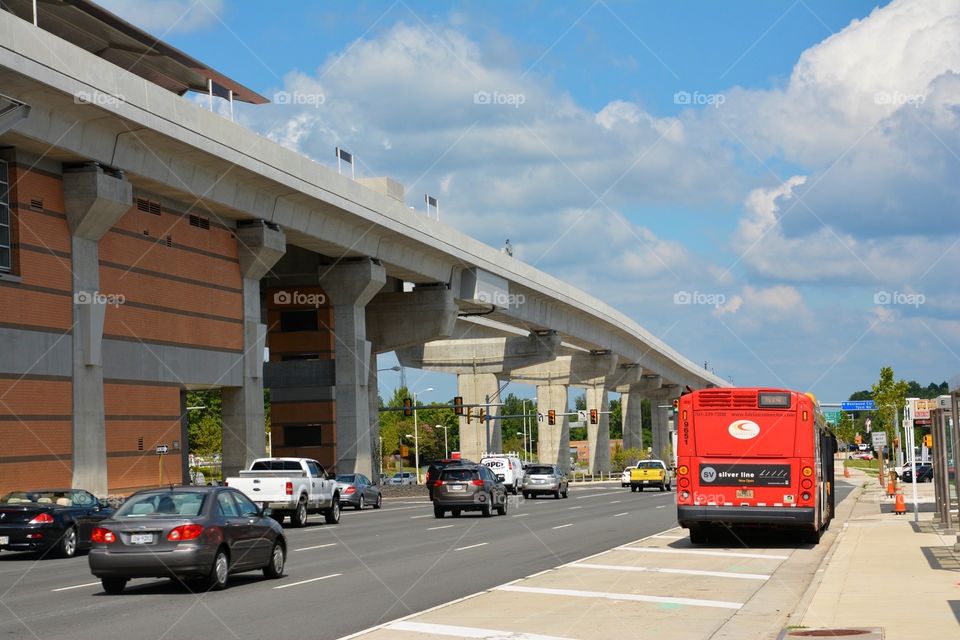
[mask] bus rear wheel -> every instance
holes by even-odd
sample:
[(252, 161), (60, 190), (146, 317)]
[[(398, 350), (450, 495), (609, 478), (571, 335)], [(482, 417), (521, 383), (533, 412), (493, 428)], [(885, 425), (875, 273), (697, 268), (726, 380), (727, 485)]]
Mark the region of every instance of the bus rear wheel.
[(704, 544), (708, 542), (709, 538), (709, 528), (705, 525), (693, 525), (689, 530), (690, 540), (692, 544)]

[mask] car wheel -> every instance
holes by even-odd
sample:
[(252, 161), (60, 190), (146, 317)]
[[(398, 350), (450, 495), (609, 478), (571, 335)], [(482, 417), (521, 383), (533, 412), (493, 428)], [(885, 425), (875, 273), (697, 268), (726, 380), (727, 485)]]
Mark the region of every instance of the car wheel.
[(532, 494), (531, 494), (528, 492), (523, 492), (523, 495), (524, 499), (531, 499)]
[(334, 496), (333, 503), (330, 508), (325, 511), (324, 514), (326, 524), (334, 525), (339, 523), (341, 511), (339, 500), (339, 496)]
[(560, 499), (561, 497), (561, 493), (559, 489), (554, 492), (554, 499)]
[(293, 527), (300, 528), (305, 526), (308, 518), (306, 499), (302, 496), (295, 510), (291, 516), (291, 524)]
[(444, 509), (438, 505), (434, 505), (433, 512), (434, 510), (434, 517), (438, 519), (442, 519), (444, 517), (444, 513), (445, 513)]
[(212, 591), (221, 590), (225, 588), (227, 584), (229, 575), (229, 559), (225, 550), (221, 548), (217, 552), (207, 580), (207, 588)]
[(266, 579), (278, 579), (282, 577), (285, 564), (285, 551), (283, 545), (277, 540), (273, 546), (269, 563), (263, 569), (263, 574)]
[(374, 505), (373, 509), (380, 509), (382, 505), (382, 498), (381, 494), (378, 493)]
[(568, 487), (564, 489), (562, 495), (563, 498), (566, 499), (568, 498), (568, 493), (569, 489)]
[(498, 505), (496, 509), (499, 516), (504, 516), (507, 512), (507, 496), (505, 491), (502, 497), (502, 504)]
[(57, 549), (58, 555), (64, 558), (71, 558), (76, 554), (77, 546), (77, 532), (76, 528), (71, 526), (60, 538)]
[(455, 518), (459, 518), (461, 514), (461, 510), (459, 509), (453, 509), (451, 512), (453, 517)]
[(120, 594), (124, 589), (128, 581), (126, 578), (108, 577), (101, 578), (101, 583), (104, 591), (109, 594), (114, 595)]
[(487, 496), (487, 501), (485, 501), (481, 508), (481, 512), (483, 517), (487, 518), (491, 517), (492, 513), (491, 503), (492, 501), (492, 494)]
[(356, 510), (362, 510), (364, 507), (364, 497), (361, 495), (359, 498), (358, 503), (356, 507)]
[(660, 492), (662, 492), (666, 491), (666, 486), (665, 484), (661, 484), (659, 488)]

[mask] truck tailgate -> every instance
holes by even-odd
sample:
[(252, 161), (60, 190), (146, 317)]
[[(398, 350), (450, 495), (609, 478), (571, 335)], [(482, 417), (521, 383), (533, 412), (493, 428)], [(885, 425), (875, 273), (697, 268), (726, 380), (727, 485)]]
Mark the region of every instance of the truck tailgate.
[[(245, 472), (241, 472), (241, 477), (228, 479), (228, 485), (242, 492), (255, 502), (283, 502), (292, 501), (293, 497), (286, 492), (287, 483), (291, 479), (291, 474), (287, 474), (287, 477), (244, 477)], [(274, 472), (252, 472), (257, 474), (262, 473), (272, 474)]]

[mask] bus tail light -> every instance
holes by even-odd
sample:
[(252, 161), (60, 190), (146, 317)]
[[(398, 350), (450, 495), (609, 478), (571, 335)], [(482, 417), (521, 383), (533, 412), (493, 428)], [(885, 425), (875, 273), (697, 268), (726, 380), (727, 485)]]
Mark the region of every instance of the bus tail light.
[(803, 492), (801, 495), (801, 499), (804, 501), (809, 501), (811, 496), (812, 495), (808, 492)]
[(678, 481), (678, 485), (682, 488), (685, 488), (689, 486), (690, 482), (689, 478), (685, 477), (681, 477)]
[(687, 465), (680, 465), (677, 470), (678, 475), (684, 476), (688, 473), (689, 469), (688, 469)]
[(810, 466), (804, 466), (801, 471), (801, 474), (805, 477), (803, 478), (808, 478), (812, 477), (813, 473), (813, 468)]
[(801, 481), (801, 487), (806, 490), (812, 489), (811, 488), (813, 483), (811, 482), (813, 481), (808, 478), (806, 478)]
[(690, 495), (691, 494), (687, 491), (682, 491), (681, 496), (682, 499), (687, 500), (689, 499)]

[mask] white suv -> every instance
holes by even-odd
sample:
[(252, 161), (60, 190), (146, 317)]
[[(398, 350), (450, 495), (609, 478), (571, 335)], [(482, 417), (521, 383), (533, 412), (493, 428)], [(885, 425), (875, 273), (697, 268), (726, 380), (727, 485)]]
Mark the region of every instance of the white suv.
[(485, 457), (480, 460), (480, 464), (489, 468), (506, 487), (508, 491), (516, 495), (521, 491), (524, 475), (523, 467), (522, 463), (518, 457), (503, 455), (494, 455)]

